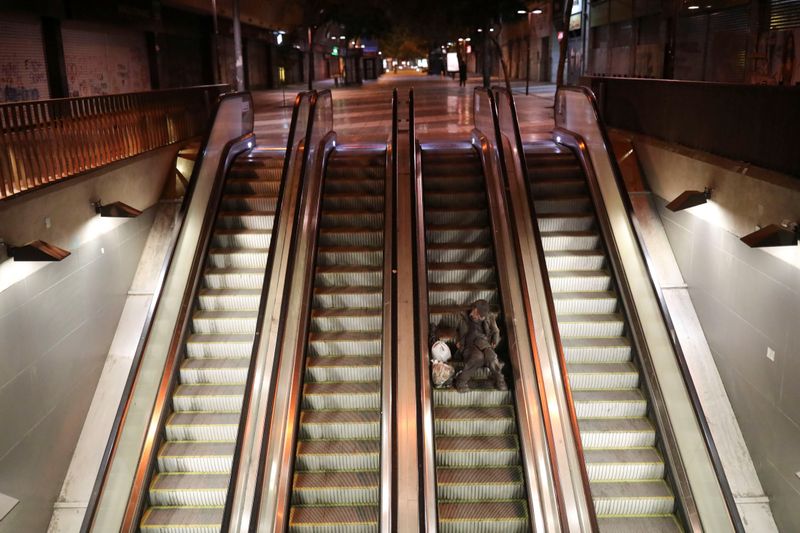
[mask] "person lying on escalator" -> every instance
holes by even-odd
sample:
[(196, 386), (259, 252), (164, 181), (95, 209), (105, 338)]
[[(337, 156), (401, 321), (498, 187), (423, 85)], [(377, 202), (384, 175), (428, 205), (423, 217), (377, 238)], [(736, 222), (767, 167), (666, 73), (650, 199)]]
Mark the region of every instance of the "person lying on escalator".
[(474, 373), (484, 366), (488, 368), (494, 380), (495, 387), (499, 390), (508, 390), (502, 371), (503, 366), (494, 350), (500, 341), (500, 336), (494, 315), (490, 313), (488, 301), (482, 299), (474, 302), (469, 310), (460, 314), (456, 334), (456, 346), (460, 352), (464, 363), (464, 368), (455, 378), (455, 387), (460, 392), (467, 392), (469, 388), (469, 382)]

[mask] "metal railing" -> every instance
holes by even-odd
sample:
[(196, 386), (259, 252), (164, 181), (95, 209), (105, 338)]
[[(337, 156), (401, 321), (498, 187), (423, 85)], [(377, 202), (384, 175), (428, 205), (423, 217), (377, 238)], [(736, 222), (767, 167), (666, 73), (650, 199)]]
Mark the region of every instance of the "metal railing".
[(631, 327), (632, 339), (642, 367), (646, 385), (650, 393), (654, 412), (665, 446), (671, 473), (681, 502), (683, 517), (691, 531), (745, 531), (685, 358), (662, 293), (652, 276), (653, 267), (650, 259), (604, 125), (600, 119), (594, 94), (584, 87), (560, 87), (556, 95), (554, 140), (573, 149), (585, 170), (601, 233), (606, 243), (612, 270), (617, 280), (624, 313)]
[(254, 145), (252, 100), (249, 93), (231, 93), (223, 96), (215, 108), (176, 223), (176, 227), (157, 284), (100, 468), (97, 480), (88, 504), (81, 531), (138, 531), (138, 522), (160, 437), (160, 431), (167, 413), (170, 394), (175, 385), (180, 360), (179, 349), (186, 334), (192, 301), (197, 288), (202, 261), (210, 241), (210, 231), (222, 193), (223, 178), (234, 157)]
[(0, 201), (148, 151), (201, 136), (204, 132), (219, 96), (228, 86), (222, 84), (181, 89), (0, 104)]

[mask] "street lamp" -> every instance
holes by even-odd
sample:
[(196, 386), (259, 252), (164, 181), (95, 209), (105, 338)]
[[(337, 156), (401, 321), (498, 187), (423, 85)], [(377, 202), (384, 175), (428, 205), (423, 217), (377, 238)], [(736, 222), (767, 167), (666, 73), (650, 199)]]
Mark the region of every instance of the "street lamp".
[(539, 15), (543, 12), (541, 8), (536, 8), (530, 11), (523, 11), (520, 13), (527, 13), (528, 17), (527, 49), (526, 76), (526, 87), (525, 94), (529, 96), (530, 74), (531, 44), (531, 15)]

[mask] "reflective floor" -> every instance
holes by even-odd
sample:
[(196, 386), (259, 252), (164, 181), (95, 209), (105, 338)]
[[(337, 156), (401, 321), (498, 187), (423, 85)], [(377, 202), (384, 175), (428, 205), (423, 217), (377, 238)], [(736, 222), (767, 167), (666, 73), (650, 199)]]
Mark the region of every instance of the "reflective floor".
[[(315, 83), (316, 89), (331, 88), (333, 93), (335, 129), (341, 141), (380, 141), (388, 138), (391, 124), (391, 98), (393, 88), (398, 88), (401, 98), (406, 98), (410, 88), (414, 87), (417, 130), (419, 139), (456, 137), (463, 140), (473, 128), (472, 109), (473, 88), (481, 85), (481, 78), (470, 78), (467, 87), (460, 87), (457, 81), (436, 76), (389, 73), (374, 81), (355, 87), (332, 88), (330, 81)], [(253, 93), (256, 109), (255, 128), (259, 144), (264, 145), (281, 146), (286, 143), (294, 98), (298, 91), (304, 90), (304, 86), (292, 86), (284, 90), (257, 91)], [(513, 82), (523, 136), (530, 138), (545, 136), (553, 127), (553, 105), (554, 85), (530, 85), (530, 94), (526, 97), (524, 81)], [(493, 85), (502, 84), (501, 80), (493, 78)]]

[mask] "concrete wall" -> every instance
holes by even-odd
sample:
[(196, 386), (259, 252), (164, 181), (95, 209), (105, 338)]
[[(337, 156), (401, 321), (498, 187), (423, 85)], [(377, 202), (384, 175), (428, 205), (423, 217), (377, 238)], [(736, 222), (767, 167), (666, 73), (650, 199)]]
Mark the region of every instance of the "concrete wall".
[[(111, 343), (156, 210), (148, 208), (157, 202), (173, 155), (165, 149), (139, 156), (130, 162), (0, 205), (0, 236), (15, 244), (39, 238), (71, 250), (72, 254), (60, 263), (30, 264), (0, 259), (0, 456), (0, 491), (21, 501), (0, 524), (0, 533), (45, 531)], [(135, 219), (103, 219), (93, 213), (88, 201), (99, 196), (108, 202), (119, 200), (147, 211)], [(44, 219), (48, 217), (50, 228), (45, 227)]]
[[(734, 164), (639, 137), (634, 142), (646, 177), (658, 200), (663, 224), (676, 257), (765, 492), (769, 497), (775, 520), (781, 531), (800, 531), (800, 480), (795, 473), (800, 471), (800, 347), (800, 248), (763, 250), (751, 249), (739, 241), (740, 236), (752, 230), (755, 224), (766, 224), (788, 218), (800, 219), (800, 191), (790, 180), (755, 169), (741, 169)], [(663, 208), (664, 204), (685, 189), (702, 189), (705, 185), (714, 188), (711, 204), (675, 214)], [(774, 362), (766, 357), (769, 347), (776, 353)]]

